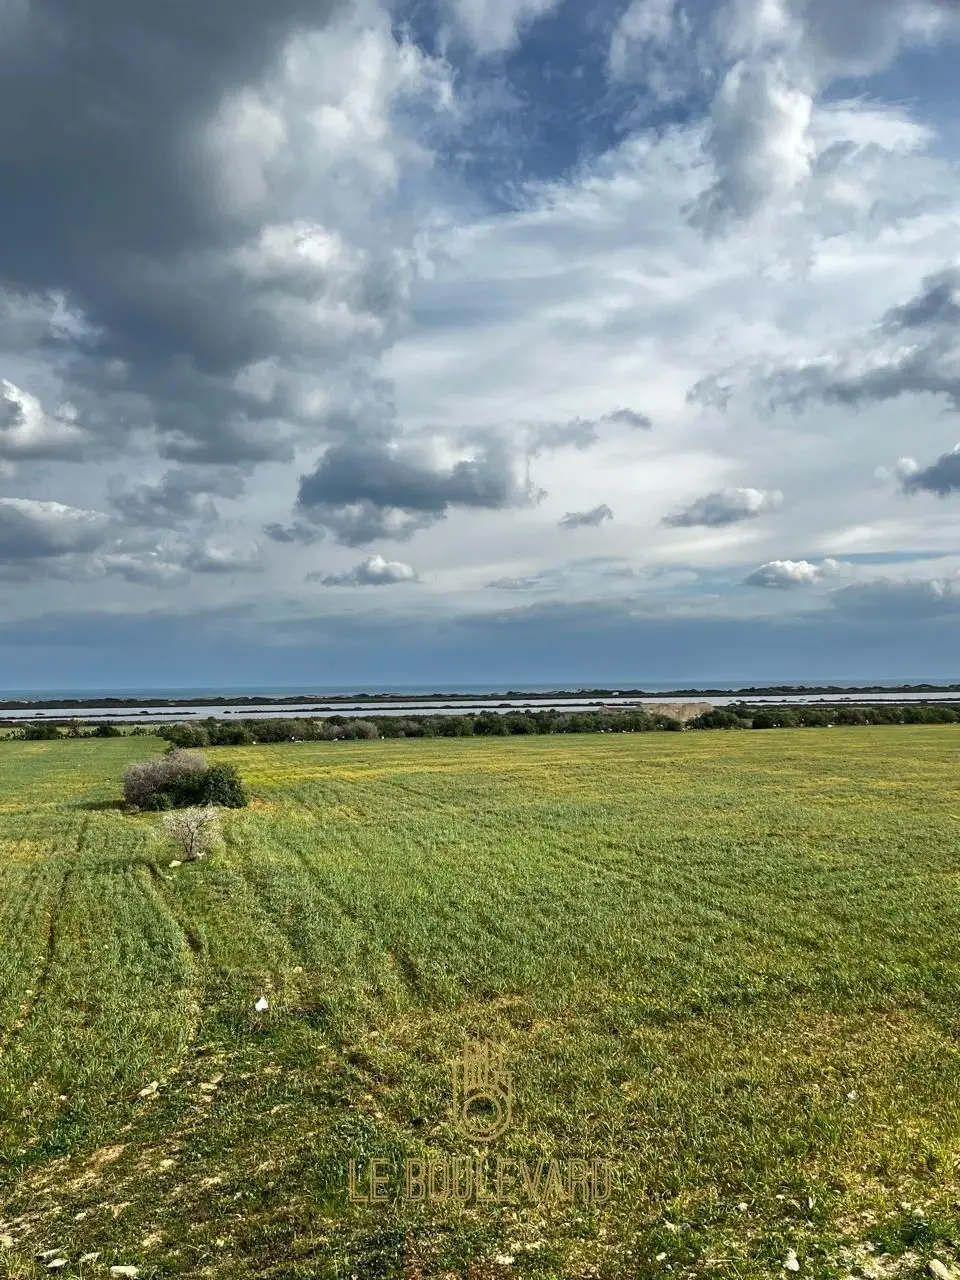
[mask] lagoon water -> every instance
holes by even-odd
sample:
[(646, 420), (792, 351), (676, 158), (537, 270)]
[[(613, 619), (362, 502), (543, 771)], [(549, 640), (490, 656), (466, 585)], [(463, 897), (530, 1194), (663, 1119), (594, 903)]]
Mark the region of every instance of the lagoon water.
[[(824, 704), (875, 702), (931, 702), (960, 704), (960, 693), (925, 693), (819, 694), (815, 693), (773, 696), (689, 695), (682, 698), (664, 696), (548, 699), (446, 700), (324, 703), (322, 699), (282, 705), (252, 704), (234, 708), (217, 705), (155, 707), (151, 708), (96, 706), (77, 708), (53, 708), (0, 711), (0, 720), (117, 720), (142, 722), (199, 720), (204, 718), (239, 719), (342, 716), (355, 717), (375, 716), (453, 715), (482, 711), (506, 712), (519, 709), (540, 710), (580, 710), (606, 707), (703, 702), (720, 708), (748, 700), (751, 705)], [(178, 697), (174, 691), (143, 693), (112, 693), (112, 697)], [(48, 692), (41, 697), (46, 701), (59, 696)], [(213, 696), (239, 696), (226, 690)], [(194, 692), (184, 692), (178, 696), (199, 696)], [(91, 696), (75, 693), (61, 696), (76, 697)], [(28, 696), (22, 693), (10, 696), (21, 698)], [(267, 697), (271, 693), (258, 690)]]

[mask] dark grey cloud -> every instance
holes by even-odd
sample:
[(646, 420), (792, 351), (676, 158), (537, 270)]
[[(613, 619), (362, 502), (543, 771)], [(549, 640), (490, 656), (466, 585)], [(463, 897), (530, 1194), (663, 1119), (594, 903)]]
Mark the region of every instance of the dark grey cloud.
[(646, 415), (626, 408), (622, 408), (603, 416), (599, 421), (603, 424), (626, 426), (634, 429), (645, 430), (652, 429), (652, 420)]
[(960, 410), (960, 367), (955, 356), (960, 338), (960, 269), (952, 267), (925, 278), (917, 296), (885, 313), (872, 333), (866, 334), (846, 351), (790, 368), (779, 369), (761, 379), (772, 405), (786, 404), (798, 409), (816, 399), (854, 407), (889, 400), (908, 394), (927, 394), (946, 397), (954, 410)]
[(155, 263), (190, 246), (199, 250), (223, 244), (224, 232), (243, 232), (243, 218), (221, 205), (197, 125), (211, 119), (230, 90), (262, 78), (293, 30), (324, 25), (335, 6), (328, 0), (209, 0), (201, 6), (185, 0), (155, 4), (148, 0), (33, 0), (6, 10), (0, 56), (0, 154), (4, 156), (6, 197), (0, 208), (0, 274), (25, 288), (70, 290), (93, 306), (95, 324), (117, 321), (116, 283), (97, 285), (97, 271), (126, 254), (132, 267)]
[(686, 395), (687, 404), (698, 404), (705, 408), (713, 408), (722, 412), (727, 409), (734, 395), (734, 387), (725, 375), (714, 373), (700, 379), (691, 386)]
[(375, 555), (346, 571), (337, 574), (323, 575), (316, 573), (308, 575), (308, 580), (319, 580), (326, 586), (381, 586), (416, 582), (418, 577), (416, 572), (410, 565), (396, 561), (388, 561), (383, 556)]
[(672, 527), (692, 527), (696, 526), (721, 527), (754, 518), (776, 509), (782, 503), (782, 495), (777, 491), (766, 491), (749, 488), (732, 488), (712, 492), (693, 502), (686, 508), (665, 517), (662, 523)]
[(916, 297), (904, 304), (890, 309), (883, 318), (882, 327), (896, 333), (906, 330), (929, 328), (955, 328), (960, 322), (960, 269), (951, 267), (925, 278), (920, 292)]
[(932, 464), (925, 468), (910, 469), (902, 478), (902, 487), (905, 492), (929, 491), (943, 497), (960, 490), (960, 444), (954, 450), (941, 456)]
[(112, 506), (131, 522), (158, 527), (168, 527), (182, 521), (196, 519), (212, 521), (218, 519), (218, 512), (212, 497), (237, 498), (243, 493), (244, 480), (237, 471), (225, 468), (218, 470), (198, 470), (170, 469), (157, 484), (143, 483), (128, 487), (120, 478), (113, 478), (108, 487)]
[(109, 517), (103, 513), (70, 507), (59, 503), (17, 498), (0, 498), (0, 560), (7, 562), (39, 560), (60, 557), (76, 552), (90, 552), (100, 547), (108, 540), (111, 531)]
[[(33, 346), (58, 355), (57, 368), (89, 438), (71, 444), (96, 453), (96, 441), (116, 447), (133, 431), (157, 430), (161, 455), (178, 462), (213, 465), (290, 459), (296, 437), (315, 428), (308, 389), (326, 374), (349, 381), (356, 356), (381, 350), (390, 339), (411, 280), (408, 258), (374, 211), (384, 166), (349, 146), (341, 159), (352, 181), (324, 181), (324, 166), (332, 163), (316, 123), (330, 68), (302, 66), (319, 53), (303, 40), (351, 12), (346, 0), (163, 0), (32, 0), (3, 8), (0, 42), (0, 155), (4, 192), (0, 205), (0, 332), (7, 350)], [(75, 320), (61, 324), (44, 299), (62, 298)], [(288, 57), (293, 39), (300, 39), (298, 63)]]
[(652, 429), (652, 422), (647, 416), (627, 408), (623, 408), (603, 415), (597, 419), (577, 418), (565, 423), (554, 423), (538, 426), (532, 434), (531, 453), (536, 454), (543, 449), (556, 449), (566, 447), (573, 447), (581, 450), (586, 449), (598, 441), (601, 429), (608, 426), (645, 430)]
[(869, 582), (852, 584), (830, 594), (831, 605), (840, 613), (850, 617), (890, 622), (907, 622), (914, 627), (926, 620), (956, 617), (960, 612), (960, 579), (954, 578), (899, 581), (880, 579)]
[(683, 687), (704, 683), (719, 687), (781, 683), (785, 671), (818, 683), (884, 680), (901, 671), (905, 652), (919, 673), (944, 674), (956, 668), (956, 617), (930, 617), (925, 626), (894, 597), (874, 615), (830, 608), (772, 618), (638, 617), (634, 601), (549, 603), (534, 609), (512, 609), (492, 595), (488, 613), (470, 612), (452, 619), (418, 616), (392, 621), (385, 650), (383, 616), (325, 609), (309, 617), (266, 615), (245, 603), (201, 609), (176, 594), (153, 605), (144, 590), (140, 612), (91, 607), (90, 611), (65, 611), (54, 598), (47, 614), (0, 623), (7, 680), (13, 687), (44, 687), (53, 668), (65, 687), (133, 687), (144, 684), (144, 671), (159, 685), (251, 686), (262, 680), (265, 658), (283, 670), (285, 683), (309, 690), (317, 678), (317, 653), (322, 650), (328, 683), (352, 687), (385, 685), (454, 688), (482, 679), (505, 690), (524, 683), (564, 687), (596, 684), (598, 661), (606, 673), (636, 673), (637, 651), (644, 654), (643, 679)]
[(285, 525), (275, 522), (264, 526), (264, 533), (273, 541), (284, 544), (313, 545), (323, 539), (325, 535), (324, 531), (301, 520), (295, 520), (289, 525)]
[(591, 420), (578, 418), (566, 423), (556, 423), (540, 426), (533, 433), (530, 449), (531, 455), (535, 456), (543, 450), (561, 449), (567, 447), (583, 450), (590, 448), (599, 438), (596, 423)]
[(590, 510), (583, 512), (574, 512), (565, 514), (558, 523), (560, 527), (571, 529), (586, 527), (597, 527), (605, 521), (614, 519), (612, 509), (604, 503)]
[(301, 516), (332, 530), (345, 545), (359, 545), (383, 537), (401, 540), (441, 518), (453, 507), (499, 510), (529, 505), (541, 496), (529, 482), (517, 479), (515, 461), (504, 445), (494, 442), (483, 447), (475, 458), (458, 461), (448, 468), (434, 465), (429, 458), (413, 450), (393, 448), (381, 440), (363, 445), (346, 443), (330, 447), (311, 474), (301, 477), (297, 506)]

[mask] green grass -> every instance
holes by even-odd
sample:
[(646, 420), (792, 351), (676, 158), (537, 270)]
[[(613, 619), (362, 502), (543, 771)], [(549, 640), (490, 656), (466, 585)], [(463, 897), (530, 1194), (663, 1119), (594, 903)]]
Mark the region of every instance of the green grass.
[[(142, 1277), (496, 1277), (779, 1276), (791, 1248), (805, 1276), (920, 1275), (927, 1259), (960, 1253), (960, 800), (957, 726), (319, 744), (222, 749), (207, 754), (237, 764), (254, 797), (251, 809), (224, 815), (226, 847), (207, 862), (172, 869), (154, 815), (128, 816), (117, 804), (123, 765), (162, 749), (152, 738), (4, 744), (0, 750), (0, 1276), (48, 1275), (42, 1251), (68, 1259), (58, 1275), (108, 1276), (109, 1265), (137, 1265)], [(504, 1044), (514, 1076), (514, 1124), (491, 1148), (506, 1159), (609, 1157), (619, 1172), (607, 1205), (351, 1205), (346, 1163), (470, 1154), (474, 1147), (451, 1126), (449, 1063), (469, 1036)]]

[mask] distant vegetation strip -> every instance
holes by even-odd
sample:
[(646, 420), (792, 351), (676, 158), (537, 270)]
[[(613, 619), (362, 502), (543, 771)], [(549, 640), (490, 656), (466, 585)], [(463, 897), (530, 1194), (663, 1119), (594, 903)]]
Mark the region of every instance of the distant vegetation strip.
[(510, 690), (500, 693), (435, 692), (431, 693), (398, 692), (341, 694), (305, 693), (279, 696), (259, 695), (199, 695), (192, 697), (109, 697), (0, 699), (0, 711), (77, 710), (96, 708), (126, 709), (157, 708), (283, 706), (312, 703), (319, 707), (355, 703), (412, 703), (440, 701), (495, 704), (504, 700), (531, 702), (619, 697), (692, 699), (719, 696), (744, 698), (817, 695), (924, 694), (960, 693), (960, 683), (844, 686), (836, 685), (782, 685), (738, 687), (710, 687), (663, 690), (585, 688), (531, 692)]
[[(177, 748), (307, 741), (353, 740), (415, 737), (426, 738), (574, 733), (770, 729), (778, 728), (960, 723), (960, 708), (934, 703), (911, 704), (751, 706), (745, 703), (730, 708), (704, 709), (695, 705), (654, 710), (630, 707), (575, 711), (546, 709), (504, 712), (486, 711), (461, 715), (423, 715), (358, 718), (338, 716), (225, 721), (210, 717), (200, 722), (131, 727), (131, 735), (161, 737)], [(25, 740), (120, 736), (124, 731), (114, 723), (46, 722), (33, 724), (6, 724), (7, 738)]]

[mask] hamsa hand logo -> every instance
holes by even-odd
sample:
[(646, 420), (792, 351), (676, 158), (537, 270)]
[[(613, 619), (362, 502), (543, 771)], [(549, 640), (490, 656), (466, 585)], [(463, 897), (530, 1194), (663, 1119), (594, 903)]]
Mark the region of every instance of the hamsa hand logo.
[(512, 1075), (506, 1066), (506, 1053), (503, 1047), (487, 1041), (466, 1041), (462, 1056), (451, 1061), (453, 1088), (452, 1124), (466, 1137), (481, 1141), (489, 1141), (501, 1135), (510, 1126), (512, 1115)]

